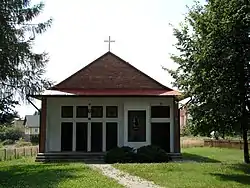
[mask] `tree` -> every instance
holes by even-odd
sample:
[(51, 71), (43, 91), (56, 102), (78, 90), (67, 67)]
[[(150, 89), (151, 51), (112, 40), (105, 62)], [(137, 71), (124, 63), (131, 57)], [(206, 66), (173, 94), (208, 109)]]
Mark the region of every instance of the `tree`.
[(32, 24), (32, 21), (40, 14), (44, 7), (43, 3), (31, 6), (29, 0), (0, 0), (0, 89), (0, 122), (5, 122), (7, 117), (11, 116), (16, 113), (14, 107), (19, 103), (19, 99), (24, 101), (27, 94), (39, 94), (42, 90), (51, 86), (51, 81), (45, 78), (44, 79), (45, 68), (48, 61), (48, 53), (35, 53), (32, 48), (36, 34), (43, 34), (51, 25), (52, 20), (50, 19), (42, 23)]
[(192, 97), (188, 108), (192, 117), (192, 128), (198, 134), (208, 135), (212, 131), (217, 131), (224, 135), (228, 135), (241, 132), (244, 140), (244, 161), (249, 164), (249, 156), (247, 140), (247, 135), (249, 127), (248, 117), (250, 116), (249, 109), (250, 93), (249, 89), (250, 73), (250, 40), (249, 36), (250, 28), (250, 13), (249, 0), (209, 0), (205, 6), (197, 3), (190, 9), (184, 21), (179, 29), (174, 28), (174, 35), (177, 39), (176, 47), (179, 53), (175, 55), (172, 55), (172, 59), (180, 66), (175, 70), (168, 70), (175, 80), (174, 85), (178, 87), (187, 97)]

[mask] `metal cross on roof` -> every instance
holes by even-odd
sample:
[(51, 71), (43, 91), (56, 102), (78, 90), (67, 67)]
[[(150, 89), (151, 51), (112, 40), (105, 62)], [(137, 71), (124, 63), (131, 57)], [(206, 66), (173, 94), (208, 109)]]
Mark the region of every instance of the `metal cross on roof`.
[(109, 35), (109, 40), (105, 40), (104, 42), (108, 42), (109, 44), (109, 52), (110, 50), (110, 44), (111, 42), (115, 42), (115, 40), (111, 40), (111, 37)]

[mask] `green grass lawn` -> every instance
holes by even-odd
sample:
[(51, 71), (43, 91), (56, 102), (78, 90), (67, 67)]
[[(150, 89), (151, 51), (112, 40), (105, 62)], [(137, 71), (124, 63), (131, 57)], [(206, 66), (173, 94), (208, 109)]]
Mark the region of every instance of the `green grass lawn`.
[(152, 181), (159, 185), (170, 188), (243, 188), (250, 187), (250, 165), (243, 164), (243, 152), (239, 150), (231, 149), (207, 148), (188, 148), (182, 150), (184, 158), (190, 160), (194, 160), (198, 162), (175, 163), (151, 164), (115, 164), (114, 166), (122, 170), (129, 172), (130, 174), (139, 176)]
[(0, 188), (86, 188), (114, 188), (112, 187), (118, 188), (123, 187), (114, 181), (102, 175), (98, 172), (92, 170), (83, 164), (81, 163), (55, 163), (47, 164), (35, 163), (33, 158), (26, 159), (22, 159), (2, 162), (0, 162)]

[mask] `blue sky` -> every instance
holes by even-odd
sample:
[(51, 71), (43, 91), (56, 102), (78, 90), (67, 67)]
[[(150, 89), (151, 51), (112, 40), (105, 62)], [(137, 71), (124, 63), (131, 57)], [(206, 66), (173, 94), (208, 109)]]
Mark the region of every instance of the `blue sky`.
[[(176, 66), (169, 57), (171, 53), (175, 52), (173, 45), (176, 41), (172, 33), (172, 28), (169, 23), (177, 26), (184, 19), (184, 14), (187, 10), (186, 5), (193, 5), (193, 0), (111, 0), (62, 0), (58, 1), (54, 0), (45, 0), (45, 8), (43, 12), (34, 22), (42, 21), (52, 17), (53, 19), (53, 26), (44, 34), (36, 37), (35, 45), (33, 50), (37, 52), (41, 52), (45, 51), (49, 53), (50, 59), (47, 68), (46, 76), (57, 83), (61, 81), (94, 60), (108, 51), (108, 44), (103, 42), (110, 36), (116, 42), (111, 44), (111, 51), (152, 77), (164, 84), (171, 87), (172, 78), (160, 67), (162, 65), (168, 68), (175, 68)], [(23, 117), (26, 115), (34, 113), (35, 109), (31, 105), (23, 105), (17, 107), (19, 114)], [(32, 0), (34, 4), (40, 0)], [(36, 105), (40, 105), (39, 101), (36, 101)]]

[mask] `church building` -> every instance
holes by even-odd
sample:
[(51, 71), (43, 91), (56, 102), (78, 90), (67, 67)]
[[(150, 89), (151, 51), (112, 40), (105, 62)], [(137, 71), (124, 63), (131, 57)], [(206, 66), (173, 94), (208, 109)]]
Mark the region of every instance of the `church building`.
[(109, 51), (77, 72), (51, 88), (40, 95), (29, 96), (41, 100), (42, 104), (40, 119), (40, 132), (39, 153), (45, 155), (49, 153), (104, 153), (115, 147), (129, 146), (135, 148), (148, 145), (158, 145), (172, 155), (180, 155), (180, 129), (177, 97), (181, 93), (161, 84), (116, 55)]

